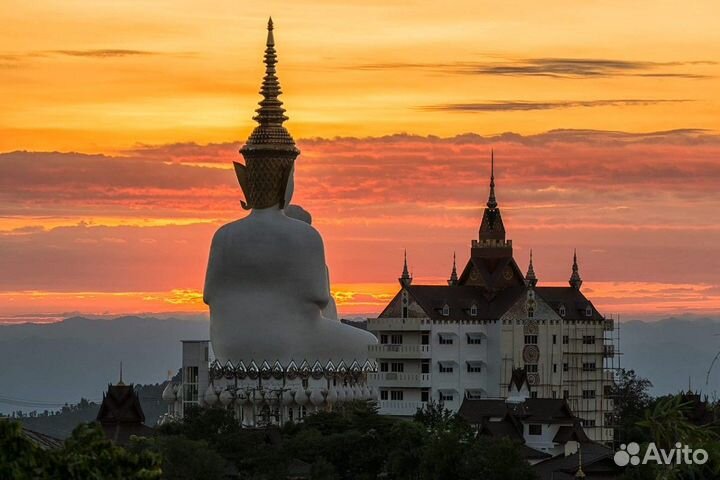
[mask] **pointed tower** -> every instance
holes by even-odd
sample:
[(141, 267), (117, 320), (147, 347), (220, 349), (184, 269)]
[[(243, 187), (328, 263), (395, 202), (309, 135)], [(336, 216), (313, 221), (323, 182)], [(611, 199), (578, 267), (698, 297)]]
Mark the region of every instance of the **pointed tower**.
[(495, 192), (494, 169), (494, 151), (491, 150), (491, 165), (490, 190), (488, 199), (479, 230), (479, 244), (482, 246), (493, 246), (505, 244), (505, 231), (502, 219), (496, 198)]
[(533, 265), (533, 259), (532, 248), (530, 251), (530, 257), (528, 269), (525, 277), (526, 283), (529, 287), (533, 287), (534, 288), (537, 284), (538, 280), (535, 273)]
[(246, 161), (245, 165), (234, 162), (237, 177), (246, 199), (242, 204), (245, 209), (255, 208), (259, 209), (271, 207), (279, 204), (280, 208), (284, 208), (285, 192), (295, 159), (300, 153), (292, 137), (283, 124), (288, 118), (285, 114), (282, 101), (278, 98), (281, 93), (280, 83), (276, 75), (277, 58), (275, 48), (272, 18), (268, 20), (266, 47), (264, 56), (265, 72), (260, 91), (262, 98), (256, 111), (257, 115), (253, 119), (258, 123), (240, 152)]
[(583, 282), (579, 274), (579, 269), (577, 261), (576, 249), (574, 252), (573, 260), (572, 273), (569, 282), (570, 286), (576, 289), (576, 290), (580, 290), (581, 286)]
[(412, 282), (412, 277), (408, 271), (407, 258), (407, 254), (405, 249), (404, 256), (404, 261), (403, 270), (401, 275), (398, 279), (401, 285), (401, 286), (405, 287), (409, 286)]
[(456, 266), (456, 255), (454, 251), (453, 256), (453, 262), (451, 274), (447, 282), (449, 286), (454, 286), (458, 284), (458, 278)]

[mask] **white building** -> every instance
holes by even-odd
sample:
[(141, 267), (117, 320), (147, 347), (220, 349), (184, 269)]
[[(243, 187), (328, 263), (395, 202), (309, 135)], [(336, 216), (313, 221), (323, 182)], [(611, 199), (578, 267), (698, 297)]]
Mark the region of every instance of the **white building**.
[(370, 374), (369, 381), (379, 392), (381, 414), (410, 416), (429, 401), (442, 402), (449, 410), (458, 411), (464, 399), (502, 398), (506, 396), (514, 367), (527, 371), (531, 397), (566, 399), (592, 440), (611, 441), (613, 433), (609, 423), (613, 405), (608, 393), (613, 383), (613, 370), (606, 367), (614, 352), (611, 336), (613, 321), (602, 316), (580, 290), (582, 282), (575, 256), (568, 287), (538, 287), (531, 257), (527, 275), (523, 274), (513, 258), (512, 241), (506, 239), (501, 215), (495, 197), (494, 175), (491, 174), (490, 193), (480, 226), (478, 239), (471, 242), (470, 258), (459, 277), (454, 264), (448, 285), (414, 285), (408, 272), (406, 259), (400, 280), (401, 289), (378, 317), (368, 319), (368, 329), (378, 337), (380, 343), (369, 347), (379, 366), (379, 372)]

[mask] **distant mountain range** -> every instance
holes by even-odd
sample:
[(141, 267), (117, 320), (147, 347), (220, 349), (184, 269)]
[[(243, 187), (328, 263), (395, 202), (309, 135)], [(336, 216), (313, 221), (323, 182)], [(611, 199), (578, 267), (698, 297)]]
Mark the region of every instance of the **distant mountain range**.
[[(125, 383), (152, 384), (166, 380), (169, 372), (176, 374), (181, 362), (181, 339), (209, 339), (207, 319), (159, 318), (127, 316), (109, 320), (74, 317), (54, 324), (26, 324), (0, 325), (0, 414), (20, 409), (25, 411), (51, 409), (66, 403), (77, 403), (82, 397), (99, 402), (108, 383), (118, 381), (121, 361)], [(653, 381), (655, 395), (687, 389), (688, 384), (712, 396), (720, 390), (720, 363), (711, 373), (709, 384), (705, 384), (706, 373), (715, 355), (720, 349), (720, 319), (702, 318), (670, 318), (654, 322), (629, 321), (621, 324), (621, 365)]]

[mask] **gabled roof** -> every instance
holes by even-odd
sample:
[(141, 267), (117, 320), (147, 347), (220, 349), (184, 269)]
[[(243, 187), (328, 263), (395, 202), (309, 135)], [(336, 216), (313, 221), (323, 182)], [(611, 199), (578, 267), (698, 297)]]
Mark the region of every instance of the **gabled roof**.
[(485, 399), (473, 400), (465, 399), (459, 409), (458, 414), (471, 424), (480, 424), (484, 419), (488, 418), (505, 417), (508, 411), (505, 400), (503, 399)]
[(96, 420), (102, 424), (113, 424), (117, 423), (134, 424), (142, 424), (146, 419), (133, 385), (116, 384), (118, 385), (108, 385), (108, 390), (103, 396), (103, 400), (97, 415)]
[(529, 398), (517, 405), (517, 407), (513, 414), (520, 418), (526, 423), (545, 423), (545, 424), (573, 422), (576, 418), (573, 414), (566, 400), (562, 399), (542, 398)]
[(524, 385), (529, 388), (527, 377), (527, 371), (523, 368), (512, 369), (511, 379), (508, 385), (508, 390), (511, 390), (512, 386), (514, 385), (518, 391), (521, 391), (523, 386)]
[[(535, 290), (538, 295), (559, 314), (560, 306), (564, 304), (566, 312), (563, 318), (567, 320), (603, 320), (602, 316), (587, 298), (583, 294), (582, 292), (572, 287), (569, 286), (565, 287), (536, 287)], [(592, 315), (587, 317), (585, 313), (588, 304), (592, 309)]]
[[(489, 300), (486, 296), (487, 291), (483, 287), (471, 286), (416, 285), (411, 285), (405, 288), (413, 298), (432, 320), (449, 320), (453, 321), (466, 320), (492, 320), (499, 319), (515, 302), (524, 290), (524, 287), (516, 287), (505, 289)], [(449, 305), (449, 316), (442, 315), (443, 305)], [(470, 310), (474, 304), (477, 308), (477, 316), (471, 316)]]
[(563, 426), (559, 427), (558, 431), (553, 439), (554, 442), (559, 443), (565, 443), (569, 441), (575, 441), (583, 443), (590, 441), (582, 428), (578, 428), (580, 424), (576, 424), (572, 426)]
[[(601, 475), (600, 478), (615, 478), (623, 469), (615, 464), (612, 460), (614, 453), (611, 449), (597, 443), (589, 442), (581, 445), (582, 465), (583, 470), (587, 473), (594, 471)], [(543, 461), (533, 466), (533, 469), (541, 480), (558, 480), (565, 479), (572, 480), (578, 468), (580, 457), (578, 452), (567, 456), (560, 455)]]

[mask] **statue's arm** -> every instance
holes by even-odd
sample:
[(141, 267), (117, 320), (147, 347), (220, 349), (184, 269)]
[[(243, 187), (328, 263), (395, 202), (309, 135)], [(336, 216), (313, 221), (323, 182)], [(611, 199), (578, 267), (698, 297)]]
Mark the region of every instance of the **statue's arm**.
[(206, 273), (203, 295), (203, 299), (204, 303), (209, 305), (214, 293), (216, 289), (222, 266), (222, 252), (224, 244), (223, 238), (225, 229), (221, 228), (214, 234), (211, 245)]

